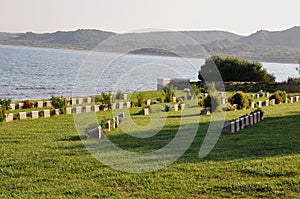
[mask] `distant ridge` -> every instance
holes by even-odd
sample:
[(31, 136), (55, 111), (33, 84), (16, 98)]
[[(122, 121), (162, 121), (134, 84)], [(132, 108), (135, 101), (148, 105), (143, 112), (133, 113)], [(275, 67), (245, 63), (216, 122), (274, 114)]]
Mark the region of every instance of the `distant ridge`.
[[(85, 50), (92, 50), (100, 43), (113, 36), (117, 36), (117, 40), (109, 46), (103, 45), (103, 50), (111, 52), (121, 51), (125, 52), (129, 49), (133, 49), (140, 46), (162, 49), (163, 50), (149, 50), (137, 49), (132, 53), (143, 54), (151, 54), (168, 56), (177, 53), (185, 56), (196, 57), (202, 56), (197, 45), (201, 44), (210, 55), (217, 55), (235, 56), (262, 61), (291, 62), (298, 62), (300, 55), (300, 26), (281, 31), (274, 31), (260, 30), (248, 36), (242, 36), (232, 33), (224, 31), (186, 31), (174, 32), (170, 31), (160, 32), (135, 33), (119, 34), (98, 30), (84, 29), (80, 29), (73, 31), (59, 31), (52, 33), (47, 33), (39, 34), (30, 32), (24, 33), (0, 33), (0, 44), (5, 45), (17, 45), (38, 47), (76, 49)], [(180, 34), (191, 38), (196, 42), (188, 44), (180, 43)], [(163, 49), (168, 49), (173, 52), (167, 53)]]

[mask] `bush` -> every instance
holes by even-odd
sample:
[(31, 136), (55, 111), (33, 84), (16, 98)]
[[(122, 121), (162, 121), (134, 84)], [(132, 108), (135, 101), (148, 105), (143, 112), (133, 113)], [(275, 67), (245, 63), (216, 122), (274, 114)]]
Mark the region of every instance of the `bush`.
[(175, 97), (175, 87), (171, 85), (172, 86), (168, 86), (164, 87), (163, 91), (162, 92), (162, 93), (165, 98), (165, 102), (172, 102), (173, 100), (174, 95)]
[(0, 99), (0, 104), (4, 109), (5, 110), (9, 110), (11, 102), (11, 101), (12, 100), (8, 99), (4, 98), (6, 99), (1, 100), (3, 99)]
[(5, 112), (5, 107), (4, 106), (0, 106), (0, 122), (2, 122), (6, 119)]
[(281, 91), (279, 90), (274, 93), (274, 94), (269, 97), (269, 100), (275, 99), (275, 103), (278, 104), (285, 102), (287, 95), (285, 91)]
[(217, 96), (213, 95), (208, 95), (205, 99), (204, 97), (203, 104), (205, 108), (210, 107), (212, 112), (214, 112), (216, 109), (217, 111), (217, 109), (220, 104), (220, 100)]
[(145, 101), (145, 97), (142, 93), (138, 93), (137, 96), (137, 106), (141, 107), (141, 105), (142, 107)]
[(250, 101), (249, 97), (246, 95), (241, 91), (240, 91), (236, 93), (228, 99), (229, 103), (233, 105), (233, 104), (237, 104), (237, 109), (245, 109), (249, 107)]
[(64, 105), (65, 107), (64, 100), (60, 97), (52, 97), (51, 99), (51, 103), (54, 108), (57, 109), (63, 109)]
[(124, 99), (124, 95), (121, 90), (119, 90), (116, 95), (116, 99), (119, 100)]

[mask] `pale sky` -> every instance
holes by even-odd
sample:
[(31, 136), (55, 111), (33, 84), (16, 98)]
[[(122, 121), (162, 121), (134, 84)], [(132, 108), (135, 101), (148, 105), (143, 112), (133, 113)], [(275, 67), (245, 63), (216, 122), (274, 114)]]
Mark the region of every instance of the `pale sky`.
[(187, 0), (97, 0), (1, 0), (0, 5), (0, 32), (54, 32), (58, 30), (95, 29), (110, 31), (121, 33), (147, 28), (155, 28), (167, 30), (223, 30), (232, 32), (243, 35), (248, 35), (262, 29), (275, 31), (289, 28), (300, 25), (300, 1), (292, 0), (279, 1), (275, 0)]

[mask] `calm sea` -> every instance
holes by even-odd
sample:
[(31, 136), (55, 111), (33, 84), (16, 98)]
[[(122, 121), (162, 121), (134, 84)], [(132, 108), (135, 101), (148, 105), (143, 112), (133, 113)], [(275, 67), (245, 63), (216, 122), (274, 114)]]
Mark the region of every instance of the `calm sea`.
[[(155, 90), (157, 86), (157, 78), (182, 78), (197, 79), (197, 73), (204, 61), (203, 59), (184, 59), (176, 57), (145, 56), (141, 55), (126, 55), (107, 53), (92, 53), (85, 51), (66, 50), (12, 46), (0, 46), (0, 98), (10, 98), (13, 100), (38, 99), (50, 98), (52, 96), (90, 95), (103, 92), (115, 92), (119, 90), (126, 92), (145, 90)], [(297, 64), (262, 63), (269, 73), (274, 73), (277, 82), (284, 81), (291, 77), (297, 77), (298, 74), (296, 70)]]

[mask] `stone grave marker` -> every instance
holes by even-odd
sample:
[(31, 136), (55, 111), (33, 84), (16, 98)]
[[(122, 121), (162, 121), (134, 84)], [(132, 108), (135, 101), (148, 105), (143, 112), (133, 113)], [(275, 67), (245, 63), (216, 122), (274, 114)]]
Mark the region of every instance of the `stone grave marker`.
[(257, 113), (255, 111), (253, 114), (253, 123), (256, 124), (257, 122)]
[(238, 120), (235, 120), (235, 128), (236, 132), (240, 131), (240, 119), (236, 119)]
[(31, 113), (31, 117), (32, 119), (36, 119), (39, 118), (39, 111), (32, 111)]
[(18, 109), (23, 109), (24, 107), (24, 103), (19, 103), (18, 105)]
[(13, 121), (14, 114), (13, 113), (9, 113), (6, 117), (6, 122), (10, 122)]
[(88, 103), (88, 104), (92, 102), (91, 97), (87, 97), (86, 99), (86, 103)]
[(243, 129), (245, 128), (245, 119), (246, 118), (242, 117), (240, 119), (240, 128)]
[(117, 108), (117, 103), (112, 103), (111, 107), (113, 111), (114, 110)]
[(19, 119), (22, 120), (26, 119), (27, 117), (27, 113), (25, 112), (19, 112)]
[(222, 97), (221, 100), (221, 104), (226, 104), (226, 98)]
[(270, 105), (273, 106), (275, 105), (275, 99), (271, 99), (270, 101)]
[(265, 100), (263, 103), (263, 106), (269, 106), (269, 100)]
[(123, 95), (123, 99), (126, 100), (127, 100), (128, 96), (128, 94), (124, 93)]
[(293, 103), (294, 98), (292, 97), (290, 97), (290, 103)]
[(175, 97), (173, 97), (173, 103), (176, 103), (177, 98)]
[(85, 112), (91, 112), (91, 107), (92, 106), (89, 105), (85, 106)]
[(106, 128), (107, 128), (109, 132), (111, 131), (110, 120), (107, 120), (106, 123)]
[(185, 109), (185, 104), (181, 103), (180, 105), (180, 109), (183, 110)]
[(101, 134), (102, 130), (101, 132), (101, 126), (97, 126), (99, 127), (93, 129), (89, 131), (89, 138), (92, 139), (100, 139), (101, 138)]
[(251, 127), (254, 123), (254, 121), (253, 114), (250, 114), (249, 117), (249, 124)]
[(249, 116), (247, 114), (245, 117), (245, 125), (246, 127), (250, 125), (249, 122)]
[(80, 114), (82, 111), (82, 107), (78, 106), (76, 107), (75, 108), (75, 114)]
[(70, 107), (66, 108), (66, 114), (72, 114), (72, 109), (73, 108)]
[(51, 114), (50, 110), (43, 110), (44, 112), (44, 118), (48, 118), (52, 115)]
[(71, 101), (71, 105), (76, 105), (77, 103), (77, 99), (76, 98), (72, 98)]
[(178, 111), (178, 104), (174, 104), (174, 110), (177, 111)]
[(262, 106), (262, 101), (258, 101), (257, 104), (260, 109)]
[(46, 101), (46, 107), (52, 107), (51, 101)]
[(10, 104), (10, 108), (11, 110), (15, 110), (16, 108), (16, 104)]
[(43, 106), (44, 102), (42, 101), (37, 101), (37, 108), (43, 108)]
[(144, 116), (145, 115), (149, 115), (149, 108), (144, 108), (143, 111)]
[(129, 102), (125, 102), (125, 106), (126, 108), (130, 108), (131, 107), (131, 103)]
[(222, 132), (227, 133), (235, 133), (235, 122), (233, 121), (229, 123), (224, 126)]
[(118, 108), (121, 109), (123, 109), (124, 102), (119, 102), (118, 104)]
[(149, 106), (151, 105), (151, 100), (149, 98), (146, 102), (146, 105)]
[(83, 99), (81, 98), (77, 98), (77, 104), (82, 104), (83, 103)]
[(212, 108), (208, 107), (206, 108), (202, 110), (201, 110), (200, 114), (203, 115), (210, 115), (211, 113), (211, 109)]
[(299, 100), (299, 96), (295, 96), (295, 102), (298, 102)]
[(55, 115), (60, 115), (60, 109), (55, 109), (54, 112)]

